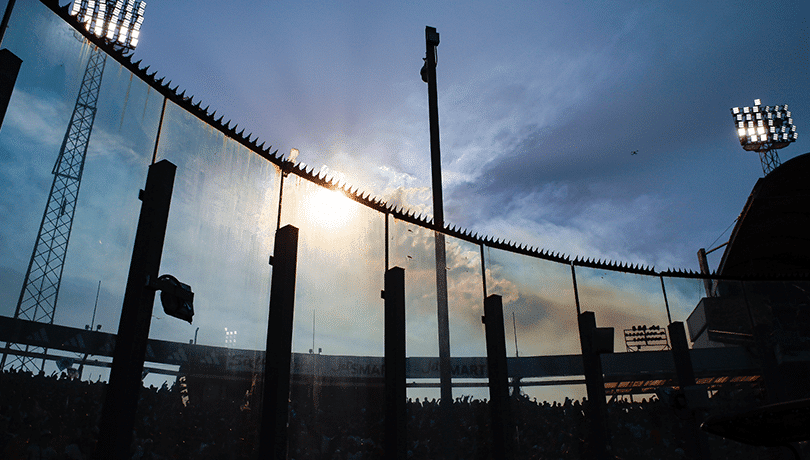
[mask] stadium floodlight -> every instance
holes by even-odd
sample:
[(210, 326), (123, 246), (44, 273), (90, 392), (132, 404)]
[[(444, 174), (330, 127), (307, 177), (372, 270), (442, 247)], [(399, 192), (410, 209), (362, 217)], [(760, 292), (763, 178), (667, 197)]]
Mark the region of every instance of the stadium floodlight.
[(798, 137), (791, 113), (788, 109), (788, 104), (762, 107), (760, 99), (754, 99), (754, 107), (733, 107), (731, 110), (740, 143), (744, 150), (759, 152), (763, 170), (766, 175), (781, 164), (776, 151), (787, 146), (792, 142), (796, 141)]
[(138, 45), (140, 29), (143, 21), (143, 15), (146, 5), (146, 1), (126, 0), (103, 1), (89, 0), (74, 0), (71, 10), (71, 15), (76, 17), (80, 23), (84, 23), (86, 29), (98, 37), (106, 39), (109, 43), (127, 49), (132, 50)]

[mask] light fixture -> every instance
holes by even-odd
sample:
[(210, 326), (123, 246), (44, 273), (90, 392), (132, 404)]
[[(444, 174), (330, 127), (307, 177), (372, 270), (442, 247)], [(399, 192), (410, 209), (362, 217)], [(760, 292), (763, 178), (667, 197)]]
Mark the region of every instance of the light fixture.
[(121, 47), (132, 50), (137, 46), (140, 27), (143, 21), (143, 14), (146, 5), (145, 1), (124, 0), (106, 1), (84, 0), (74, 0), (71, 10), (71, 15), (76, 17), (79, 22), (85, 24), (86, 29), (101, 38), (105, 38), (109, 42)]
[(190, 286), (181, 282), (173, 276), (168, 274), (164, 274), (159, 277), (155, 281), (147, 282), (148, 287), (161, 291), (160, 298), (165, 314), (184, 320), (192, 324), (192, 318), (194, 314), (193, 301), (194, 295)]
[(760, 99), (755, 99), (752, 107), (734, 107), (730, 109), (734, 119), (740, 143), (744, 150), (758, 152), (762, 161), (763, 171), (767, 174), (781, 163), (775, 151), (784, 147), (797, 140), (796, 127), (793, 123), (792, 115), (788, 110), (788, 105), (762, 106)]

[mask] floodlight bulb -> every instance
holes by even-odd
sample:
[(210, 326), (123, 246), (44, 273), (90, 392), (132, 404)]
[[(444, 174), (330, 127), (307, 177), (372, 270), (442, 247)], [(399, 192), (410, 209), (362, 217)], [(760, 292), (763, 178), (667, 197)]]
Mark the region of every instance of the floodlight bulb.
[(748, 107), (744, 107), (743, 110), (744, 113), (748, 114), (750, 110), (750, 108)]
[(138, 39), (134, 38), (133, 37), (130, 41), (130, 46), (134, 47), (133, 48), (137, 46), (138, 42)]
[(762, 142), (766, 141), (767, 137), (767, 135), (763, 134), (761, 135), (760, 136), (760, 141)]
[(754, 135), (756, 131), (755, 128), (749, 128), (748, 130), (748, 134), (750, 135)]
[(757, 106), (761, 105), (761, 100), (759, 99), (755, 99), (754, 102), (755, 106)]
[(732, 113), (735, 114), (739, 114), (740, 110), (739, 107), (735, 107), (733, 108), (732, 109)]
[(746, 132), (745, 128), (741, 128), (739, 129), (738, 130), (738, 136), (740, 137), (744, 137)]
[(788, 110), (788, 106), (786, 103), (783, 107), (783, 110), (787, 111)]

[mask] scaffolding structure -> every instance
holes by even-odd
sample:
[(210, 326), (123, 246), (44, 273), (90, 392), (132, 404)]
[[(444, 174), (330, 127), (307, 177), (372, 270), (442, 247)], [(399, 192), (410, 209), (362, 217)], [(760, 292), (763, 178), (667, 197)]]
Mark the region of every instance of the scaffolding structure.
[[(72, 227), (89, 142), (96, 114), (100, 87), (105, 66), (107, 54), (97, 46), (91, 43), (89, 57), (74, 108), (56, 161), (52, 171), (54, 176), (48, 199), (13, 318), (44, 323), (53, 324), (66, 254)], [(118, 50), (134, 49), (137, 44), (145, 6), (144, 1), (122, 0), (109, 1), (75, 0), (70, 13), (86, 26), (87, 30), (111, 44)], [(10, 366), (35, 373), (43, 370), (45, 359), (37, 359), (48, 350), (12, 343), (7, 343), (0, 361), (0, 370), (4, 369), (11, 354)]]
[[(53, 324), (66, 254), (74, 217), (88, 145), (96, 114), (99, 91), (107, 55), (93, 44), (82, 82), (65, 136), (52, 172), (54, 176), (47, 202), (13, 318)], [(36, 373), (44, 367), (44, 360), (38, 360), (28, 353), (44, 353), (45, 349), (33, 349), (27, 345), (8, 343), (3, 356), (1, 367), (5, 367), (7, 359), (12, 367), (24, 369)], [(9, 357), (10, 350), (15, 350)]]

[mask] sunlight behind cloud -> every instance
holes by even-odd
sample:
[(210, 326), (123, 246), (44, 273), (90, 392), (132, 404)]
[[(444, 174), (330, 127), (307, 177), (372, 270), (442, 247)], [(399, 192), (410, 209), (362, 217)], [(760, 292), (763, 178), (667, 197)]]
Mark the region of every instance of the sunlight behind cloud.
[(348, 198), (339, 191), (319, 188), (312, 193), (308, 195), (306, 201), (304, 208), (307, 220), (310, 224), (324, 227), (329, 230), (336, 231), (343, 229), (352, 220), (356, 213), (357, 204)]

